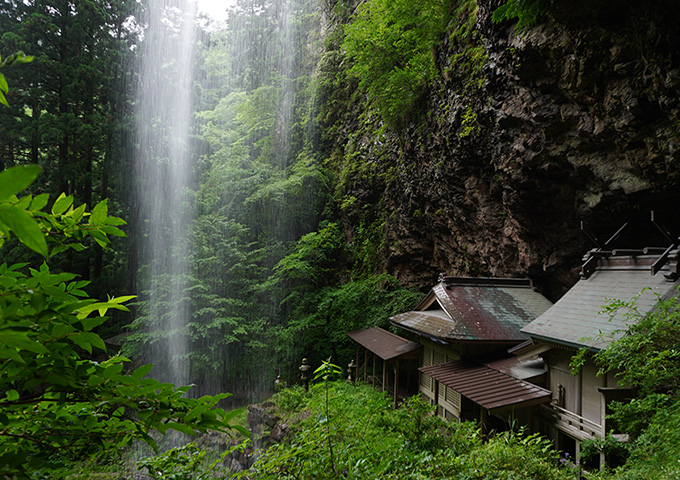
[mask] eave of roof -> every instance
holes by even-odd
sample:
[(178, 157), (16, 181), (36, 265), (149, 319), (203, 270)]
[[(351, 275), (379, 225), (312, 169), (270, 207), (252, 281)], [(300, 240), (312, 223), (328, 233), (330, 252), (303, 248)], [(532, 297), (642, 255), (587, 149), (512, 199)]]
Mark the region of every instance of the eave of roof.
[(645, 315), (652, 310), (660, 298), (668, 298), (677, 293), (676, 289), (678, 282), (668, 282), (660, 272), (652, 276), (648, 267), (649, 259), (642, 258), (630, 259), (624, 264), (621, 258), (599, 260), (601, 261), (588, 278), (583, 278), (548, 310), (521, 330), (537, 340), (576, 349), (586, 347), (592, 350), (606, 349), (613, 339), (619, 338), (634, 318), (626, 315), (626, 308), (612, 314), (603, 313), (603, 308), (612, 301), (617, 300), (629, 302), (636, 297), (635, 304), (638, 314)]
[(515, 408), (521, 408), (549, 402), (551, 398), (551, 392), (534, 384), (518, 379), (487, 366), (458, 361), (418, 368), (420, 371), (458, 392), (470, 400), (487, 409), (492, 414)]
[(390, 361), (413, 356), (423, 347), (420, 344), (406, 339), (379, 327), (373, 327), (367, 329), (357, 330), (346, 334), (352, 339), (385, 361)]
[(531, 288), (531, 284), (528, 279), (464, 278), (446, 277), (436, 285), (420, 303), (416, 310), (396, 315), (390, 318), (391, 324), (427, 337), (456, 342), (517, 342), (525, 340), (529, 337), (521, 332), (522, 328), (551, 306), (550, 302)]

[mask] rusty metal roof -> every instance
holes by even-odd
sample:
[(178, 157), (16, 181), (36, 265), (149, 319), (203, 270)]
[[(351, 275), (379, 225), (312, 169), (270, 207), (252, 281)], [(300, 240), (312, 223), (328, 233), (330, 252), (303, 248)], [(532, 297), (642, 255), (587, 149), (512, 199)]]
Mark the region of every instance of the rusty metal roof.
[(416, 310), (396, 315), (390, 319), (392, 324), (423, 335), (449, 341), (493, 341), (508, 342), (525, 340), (529, 337), (519, 330), (553, 305), (545, 297), (533, 290), (528, 279), (474, 278), (444, 277), (419, 304)]
[(354, 331), (347, 334), (352, 339), (385, 361), (393, 360), (413, 354), (421, 348), (420, 344), (410, 341), (390, 332), (378, 327)]
[(461, 361), (418, 368), (420, 371), (458, 392), (463, 396), (489, 410), (491, 414), (515, 407), (526, 407), (549, 402), (551, 398), (550, 391), (530, 383), (513, 377), (485, 365), (480, 365)]
[(556, 304), (521, 330), (537, 339), (576, 348), (589, 347), (596, 350), (606, 348), (614, 338), (618, 338), (630, 320), (620, 313), (612, 316), (602, 312), (604, 306), (613, 300), (629, 301), (639, 293), (636, 303), (638, 313), (643, 315), (651, 311), (660, 298), (668, 298), (677, 293), (678, 281), (668, 282), (661, 273), (652, 276), (645, 258), (630, 258), (626, 261), (620, 258), (616, 259), (602, 258), (589, 277), (580, 279)]

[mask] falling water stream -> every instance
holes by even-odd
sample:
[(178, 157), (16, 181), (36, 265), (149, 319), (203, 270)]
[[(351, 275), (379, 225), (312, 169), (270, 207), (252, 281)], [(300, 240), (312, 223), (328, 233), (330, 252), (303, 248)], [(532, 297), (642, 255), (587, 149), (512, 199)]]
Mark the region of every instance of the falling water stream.
[(155, 365), (154, 376), (177, 385), (186, 384), (188, 379), (186, 356), (188, 345), (183, 329), (188, 313), (188, 302), (182, 300), (188, 269), (185, 252), (188, 230), (193, 214), (187, 197), (192, 180), (190, 136), (192, 113), (191, 89), (194, 73), (193, 64), (196, 29), (195, 13), (196, 5), (190, 0), (149, 0), (147, 4), (145, 37), (141, 54), (141, 85), (137, 104), (138, 157), (136, 165), (137, 203), (142, 221), (140, 249), (142, 269), (139, 288), (146, 302), (145, 311), (153, 340), (146, 355)]
[[(141, 298), (138, 314), (146, 328), (144, 359), (156, 365), (151, 373), (158, 379), (180, 385), (196, 382), (199, 393), (233, 392), (236, 380), (239, 388), (251, 388), (254, 393), (241, 393), (244, 398), (261, 397), (273, 384), (273, 377), (264, 388), (265, 375), (250, 362), (246, 372), (240, 371), (238, 379), (225, 382), (220, 379), (243, 349), (220, 343), (221, 352), (214, 353), (222, 372), (215, 370), (198, 378), (191, 368), (190, 320), (194, 314), (189, 293), (193, 285), (190, 280), (197, 267), (190, 264), (190, 231), (196, 214), (194, 204), (198, 181), (194, 176), (199, 155), (192, 146), (192, 134), (196, 135), (195, 114), (198, 106), (193, 105), (192, 89), (203, 80), (196, 75), (198, 36), (196, 4), (191, 0), (148, 0), (146, 4), (143, 47), (141, 51), (140, 84), (136, 106), (138, 149), (135, 169), (137, 217), (136, 240), (139, 252), (139, 271), (136, 285)], [(294, 112), (294, 66), (293, 55), (294, 25), (292, 12), (297, 0), (276, 0), (266, 4), (271, 11), (269, 32), (276, 32), (274, 36), (253, 38), (243, 35), (245, 45), (234, 43), (225, 45), (231, 63), (226, 68), (243, 83), (221, 90), (228, 93), (232, 87), (248, 93), (263, 86), (279, 93), (268, 114), (276, 119), (271, 134), (275, 147), (268, 161), (272, 171), (285, 172), (291, 157), (291, 128)], [(271, 202), (268, 224), (254, 226), (253, 230), (267, 230), (276, 241), (289, 241), (306, 232), (293, 232), (283, 219), (281, 202)], [(232, 28), (244, 32), (251, 20), (249, 10), (242, 10), (239, 18), (233, 21)], [(270, 271), (278, 260), (273, 256), (263, 263), (264, 271)], [(264, 10), (253, 2), (252, 15), (260, 15)], [(274, 81), (269, 84), (272, 72), (277, 72)], [(273, 317), (268, 311), (263, 317)], [(276, 250), (265, 245), (267, 251)], [(227, 312), (225, 316), (239, 316)]]

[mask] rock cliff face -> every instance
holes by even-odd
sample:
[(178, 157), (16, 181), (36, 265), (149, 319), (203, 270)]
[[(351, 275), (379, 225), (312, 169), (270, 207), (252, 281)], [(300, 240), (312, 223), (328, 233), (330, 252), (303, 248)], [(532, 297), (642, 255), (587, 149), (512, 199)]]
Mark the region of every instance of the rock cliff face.
[[(531, 276), (553, 301), (576, 280), (582, 254), (593, 246), (579, 229), (582, 220), (587, 230), (604, 241), (625, 222), (632, 222), (618, 246), (668, 246), (649, 219), (650, 211), (676, 235), (680, 234), (679, 182), (680, 146), (680, 40), (677, 2), (564, 2), (564, 11), (557, 8), (550, 19), (523, 35), (516, 33), (511, 23), (495, 24), (490, 20), (498, 0), (479, 0), (477, 32), (487, 58), (474, 88), (464, 87), (467, 73), (453, 63), (458, 47), (444, 39), (436, 54), (442, 75), (428, 96), (426, 118), (410, 125), (403, 136), (363, 140), (365, 162), (377, 162), (385, 180), (347, 182), (347, 193), (358, 199), (357, 205), (380, 203), (384, 213), (384, 268), (408, 284), (426, 286), (433, 284), (439, 271), (454, 275)], [(351, 241), (359, 220), (360, 210), (345, 209), (348, 237)]]

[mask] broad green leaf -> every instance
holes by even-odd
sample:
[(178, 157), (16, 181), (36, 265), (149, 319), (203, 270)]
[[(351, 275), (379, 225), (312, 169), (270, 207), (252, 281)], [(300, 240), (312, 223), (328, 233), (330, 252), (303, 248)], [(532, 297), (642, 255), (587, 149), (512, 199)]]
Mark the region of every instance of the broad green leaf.
[(109, 298), (108, 302), (119, 304), (126, 302), (133, 299), (138, 297), (135, 295), (127, 295), (129, 296), (124, 296)]
[(102, 231), (98, 230), (88, 230), (87, 233), (103, 248), (107, 247), (110, 242), (109, 241), (108, 237)]
[(92, 345), (84, 333), (78, 333), (69, 336), (69, 340), (70, 340), (79, 347), (84, 350), (91, 354), (92, 352)]
[(52, 207), (51, 211), (53, 215), (62, 215), (72, 205), (73, 201), (73, 196), (67, 196), (63, 193), (62, 193), (55, 202)]
[(105, 225), (101, 227), (102, 232), (106, 234), (115, 236), (120, 237), (124, 237), (126, 236), (125, 232), (124, 232), (116, 227)]
[(189, 421), (196, 418), (200, 417), (202, 413), (206, 411), (209, 407), (206, 405), (199, 405), (191, 410), (184, 418), (184, 421)]
[(12, 389), (7, 392), (6, 395), (7, 400), (11, 402), (18, 400), (20, 397), (19, 393), (16, 390)]
[(108, 213), (107, 199), (100, 202), (92, 209), (91, 214), (89, 221), (90, 224), (98, 226), (103, 224), (107, 217)]
[(4, 346), (0, 344), (0, 359), (10, 359), (16, 362), (23, 364), (26, 362), (18, 353), (15, 348), (9, 348)]
[(232, 425), (230, 425), (230, 428), (237, 431), (242, 435), (247, 438), (250, 438), (250, 431), (244, 427), (240, 425), (236, 424)]
[(222, 419), (222, 421), (227, 423), (240, 414), (241, 414), (245, 411), (241, 409), (235, 409), (226, 413)]
[(49, 200), (49, 194), (40, 194), (33, 198), (29, 207), (29, 211), (35, 212), (40, 210), (46, 206)]
[(131, 377), (136, 380), (139, 380), (144, 377), (150, 372), (153, 367), (153, 364), (148, 364), (139, 367), (132, 372)]
[(88, 387), (92, 387), (100, 385), (105, 382), (106, 379), (104, 377), (97, 375), (91, 375), (88, 379), (87, 383)]
[(17, 332), (3, 331), (2, 336), (0, 339), (0, 343), (9, 348), (14, 348), (18, 350), (24, 350), (35, 353), (47, 353), (49, 352), (45, 346), (29, 337), (26, 333)]
[(13, 205), (17, 208), (24, 210), (28, 209), (30, 205), (32, 200), (32, 195), (28, 195), (21, 198), (15, 203)]
[(72, 211), (68, 213), (68, 217), (69, 216), (76, 222), (80, 222), (85, 213), (87, 206), (86, 204), (83, 204), (78, 207)]
[(166, 425), (167, 428), (176, 430), (183, 433), (190, 435), (195, 436), (196, 434), (193, 428), (187, 425), (175, 422), (168, 422)]
[(9, 89), (9, 86), (3, 74), (0, 74), (0, 91), (7, 93)]
[[(4, 105), (4, 106), (8, 107), (10, 106), (6, 99), (5, 95), (1, 92), (0, 93), (0, 104)], [(2, 75), (1, 73), (0, 75)]]
[(92, 332), (85, 332), (80, 334), (87, 338), (90, 344), (99, 349), (106, 352), (106, 346), (104, 342), (101, 337), (97, 334)]
[(99, 316), (101, 317), (86, 318), (82, 319), (81, 322), (83, 326), (83, 330), (87, 332), (100, 325), (106, 321), (108, 319), (105, 317), (103, 317)]
[(110, 225), (116, 226), (123, 225), (127, 225), (126, 221), (118, 217), (112, 217), (114, 216), (110, 217), (107, 217), (104, 221), (105, 224)]
[(48, 250), (44, 234), (33, 217), (25, 211), (6, 204), (0, 206), (0, 221), (16, 234), (20, 241), (28, 247), (47, 258)]
[(83, 307), (78, 309), (77, 317), (80, 319), (86, 318), (90, 314), (95, 311), (98, 311), (101, 316), (105, 315), (106, 311), (111, 308), (124, 311), (128, 311), (127, 307), (120, 305), (116, 303), (104, 302), (98, 302)]
[(6, 202), (13, 196), (27, 188), (36, 178), (42, 169), (36, 165), (27, 165), (25, 166), (20, 166), (12, 167), (0, 172), (0, 202)]
[(112, 364), (105, 368), (103, 372), (102, 373), (103, 377), (107, 379), (111, 379), (122, 372), (123, 368), (123, 364)]

